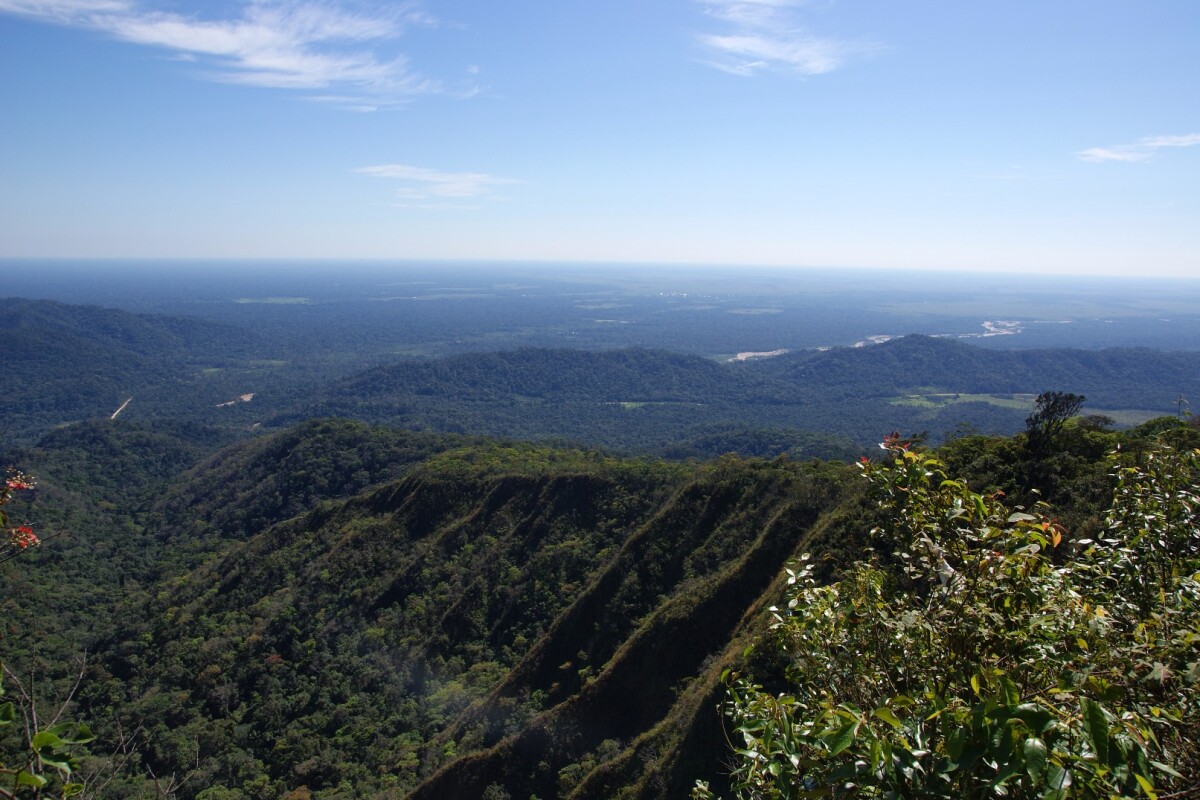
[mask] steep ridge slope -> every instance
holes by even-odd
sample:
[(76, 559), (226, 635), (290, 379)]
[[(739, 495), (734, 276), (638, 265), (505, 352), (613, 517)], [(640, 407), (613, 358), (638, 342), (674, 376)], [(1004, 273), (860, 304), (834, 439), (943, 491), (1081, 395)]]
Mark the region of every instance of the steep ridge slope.
[(313, 419), (269, 435), (250, 439), (212, 455), (158, 493), (151, 507), (147, 523), (163, 540), (200, 540), (211, 533), (221, 539), (245, 539), (275, 523), (309, 510), (323, 500), (351, 496), (374, 484), (400, 477), (432, 455), (467, 444), (470, 440), (450, 435), (416, 433), (340, 419)]
[[(626, 543), (616, 558), (556, 621), (547, 634), (484, 703), (463, 715), (450, 733), (472, 742), (478, 736), (486, 746), (515, 721), (504, 713), (514, 699), (533, 692), (545, 696), (549, 709), (519, 724), (517, 731), (482, 752), (453, 762), (412, 793), (413, 800), (480, 796), (493, 784), (515, 796), (570, 797), (610, 796), (615, 789), (626, 787), (633, 796), (659, 796), (660, 783), (715, 776), (714, 761), (702, 767), (695, 757), (719, 753), (723, 740), (713, 723), (713, 707), (695, 699), (712, 697), (721, 658), (742, 627), (747, 608), (770, 588), (787, 559), (808, 543), (814, 526), (841, 498), (843, 487), (832, 471), (820, 468), (745, 463), (727, 460), (686, 486)], [(605, 776), (584, 784), (606, 756), (621, 761), (631, 743), (643, 736), (657, 738), (656, 759), (681, 760), (681, 742), (688, 740), (685, 763), (703, 772), (682, 776), (665, 767), (658, 783), (645, 780), (645, 762), (625, 756), (624, 769), (604, 769)], [(655, 730), (664, 719), (684, 720), (685, 726), (671, 731)], [(686, 691), (694, 681), (699, 692)]]
[(127, 590), (155, 573), (158, 548), (154, 535), (138, 522), (137, 511), (149, 496), (223, 442), (219, 433), (203, 427), (170, 423), (133, 423), (104, 419), (64, 426), (44, 435), (36, 445), (0, 452), (0, 468), (11, 465), (37, 478), (37, 488), (19, 501), (19, 519), (33, 525), (44, 545), (22, 553), (19, 565), (10, 565), (0, 575), (3, 582), (4, 662), (12, 668), (24, 663), (23, 654), (36, 653), (47, 660), (72, 658), (99, 631), (107, 631), (111, 610)]
[[(589, 453), (497, 444), (444, 452), (404, 477), (271, 526), (185, 578), (159, 587), (148, 600), (127, 608), (118, 630), (102, 648), (96, 685), (87, 695), (89, 718), (102, 719), (114, 701), (125, 719), (156, 730), (147, 758), (158, 773), (193, 770), (185, 798), (208, 786), (244, 787), (255, 780), (275, 793), (306, 787), (318, 797), (340, 797), (338, 786), (353, 786), (355, 795), (406, 790), (444, 764), (450, 765), (419, 791), (447, 797), (457, 779), (558, 789), (559, 773), (579, 761), (609, 763), (671, 715), (683, 713), (675, 700), (727, 647), (749, 601), (762, 593), (823, 511), (838, 503), (843, 467), (725, 459), (703, 467), (620, 460)], [(579, 768), (560, 780), (573, 786), (584, 777)], [(667, 755), (680, 743), (674, 736), (660, 750)]]
[(111, 639), (124, 604), (157, 592), (156, 582), (175, 580), (212, 555), (258, 531), (333, 498), (351, 496), (366, 486), (404, 475), (433, 453), (464, 445), (462, 438), (411, 433), (339, 420), (316, 420), (279, 433), (231, 444), (228, 431), (174, 421), (121, 420), (94, 419), (54, 429), (33, 445), (0, 452), (0, 466), (11, 465), (37, 477), (37, 489), (18, 498), (14, 518), (32, 525), (43, 542), (0, 570), (3, 587), (3, 662), (24, 675), (35, 669), (44, 686), (75, 679), (72, 664), (96, 648), (96, 639)]

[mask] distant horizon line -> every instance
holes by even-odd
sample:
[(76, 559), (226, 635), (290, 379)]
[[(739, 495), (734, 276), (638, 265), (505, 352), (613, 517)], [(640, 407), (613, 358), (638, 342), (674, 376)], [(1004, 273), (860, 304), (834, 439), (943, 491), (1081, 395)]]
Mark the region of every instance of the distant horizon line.
[(209, 265), (253, 263), (273, 268), (288, 266), (316, 266), (338, 264), (475, 267), (516, 266), (527, 268), (623, 268), (634, 269), (652, 267), (670, 270), (736, 271), (753, 270), (774, 273), (782, 272), (920, 274), (992, 277), (1105, 279), (1118, 281), (1175, 280), (1186, 282), (1200, 282), (1200, 275), (1183, 275), (1171, 273), (1143, 273), (1134, 275), (1100, 272), (1055, 271), (1042, 269), (960, 268), (940, 266), (907, 266), (817, 265), (634, 260), (477, 258), (352, 256), (348, 257), (316, 256), (0, 256), (0, 265), (23, 262), (67, 266), (123, 264), (132, 267), (144, 267), (155, 263)]

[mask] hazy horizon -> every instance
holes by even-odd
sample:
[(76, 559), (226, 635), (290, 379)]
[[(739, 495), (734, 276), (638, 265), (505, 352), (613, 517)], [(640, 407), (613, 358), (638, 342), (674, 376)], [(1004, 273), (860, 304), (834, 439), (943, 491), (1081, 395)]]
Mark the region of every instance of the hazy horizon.
[(798, 279), (814, 276), (835, 277), (852, 283), (875, 277), (925, 277), (939, 281), (945, 279), (969, 281), (1006, 280), (1039, 282), (1096, 280), (1102, 283), (1133, 284), (1150, 281), (1157, 285), (1177, 283), (1184, 286), (1200, 285), (1200, 272), (1184, 274), (1118, 274), (1095, 272), (1006, 269), (961, 269), (934, 266), (912, 267), (904, 266), (743, 263), (688, 261), (492, 258), (432, 258), (301, 256), (216, 256), (28, 256), (0, 256), (0, 268), (47, 267), (56, 270), (73, 268), (123, 270), (206, 268), (243, 270), (249, 266), (269, 274), (322, 272), (334, 267), (341, 269), (347, 265), (367, 271), (418, 268), (495, 272), (509, 269), (574, 273), (598, 269), (634, 272), (641, 274), (686, 274), (759, 275)]
[[(669, 349), (721, 358), (741, 352), (857, 345), (915, 333), (962, 339), (995, 348), (1081, 347), (1087, 349), (1136, 346), (1194, 350), (1200, 340), (1200, 280), (1173, 278), (1159, 279), (885, 270), (794, 270), (704, 265), (663, 266), (597, 263), (298, 260), (6, 260), (0, 260), (5, 279), (0, 295), (113, 307), (129, 311), (205, 317), (249, 328), (386, 331), (403, 341), (406, 325), (422, 343), (410, 353), (434, 355), (525, 346), (593, 349), (637, 346)], [(432, 339), (416, 331), (437, 329)]]

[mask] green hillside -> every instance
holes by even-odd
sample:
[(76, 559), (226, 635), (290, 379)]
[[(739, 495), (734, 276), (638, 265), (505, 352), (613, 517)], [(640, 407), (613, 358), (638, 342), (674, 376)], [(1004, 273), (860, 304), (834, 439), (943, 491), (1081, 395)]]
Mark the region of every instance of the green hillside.
[[(122, 633), (102, 646), (104, 675), (93, 688), (120, 685), (122, 714), (162, 726), (149, 756), (162, 769), (180, 770), (199, 756), (195, 785), (240, 785), (261, 774), (277, 792), (302, 786), (341, 797), (338, 788), (409, 787), (444, 761), (487, 746), (513, 731), (553, 728), (558, 753), (548, 767), (502, 759), (504, 774), (544, 789), (557, 785), (559, 771), (610, 741), (629, 744), (673, 710), (672, 697), (728, 646), (744, 614), (742, 599), (760, 595), (839, 490), (841, 469), (723, 462), (701, 468), (608, 459), (585, 453), (490, 445), (436, 455), (407, 477), (274, 525), (201, 567), (173, 587), (122, 611)], [(99, 703), (84, 710), (99, 717)]]
[[(640, 452), (718, 455), (730, 449), (753, 455), (751, 430), (764, 428), (776, 442), (803, 435), (791, 453), (846, 458), (877, 440), (884, 428), (927, 432), (937, 440), (965, 426), (982, 432), (1013, 433), (1021, 429), (1037, 394), (1053, 386), (1088, 396), (1089, 411), (1128, 410), (1136, 421), (1173, 411), (1178, 397), (1200, 394), (1200, 354), (1135, 350), (1069, 350), (995, 351), (933, 337), (910, 336), (877, 346), (797, 353), (759, 361), (732, 364), (652, 350), (598, 352), (528, 349), (405, 362), (379, 367), (330, 386), (316, 403), (278, 418), (280, 422), (312, 415), (345, 416), (434, 431), (468, 432), (523, 438), (558, 438)], [(713, 431), (741, 431), (724, 442)]]
[[(720, 794), (728, 785), (730, 733), (716, 709), (725, 692), (722, 671), (747, 668), (777, 686), (788, 667), (759, 644), (790, 559), (809, 551), (820, 581), (834, 579), (869, 550), (882, 569), (903, 570), (854, 462), (887, 431), (930, 431), (945, 472), (1013, 508), (1050, 509), (1068, 547), (1105, 537), (1115, 478), (1106, 454), (1118, 449), (1136, 459), (1163, 436), (1186, 448), (1200, 445), (1195, 425), (1168, 416), (1123, 432), (1092, 412), (1171, 410), (1178, 395), (1197, 391), (1196, 355), (1127, 350), (997, 352), (927, 337), (733, 364), (653, 350), (579, 351), (532, 349), (388, 363), (364, 371), (269, 359), (252, 339), (226, 350), (228, 329), (48, 304), (14, 304), (6, 369), (31, 375), (41, 394), (14, 391), (0, 461), (39, 477), (5, 509), (15, 524), (32, 526), (43, 542), (0, 563), (0, 649), (14, 697), (29, 679), (42, 698), (63, 697), (83, 674), (66, 714), (88, 722), (98, 736), (78, 765), (97, 798), (170, 797), (186, 800), (333, 800), (337, 798), (650, 798), (686, 796), (698, 778)], [(140, 381), (158, 402), (138, 414), (70, 421), (82, 387)], [(1050, 386), (1092, 395), (1079, 417), (1058, 419), (1031, 440), (1022, 430), (1036, 394)], [(243, 381), (266, 396), (228, 408), (211, 403)], [(19, 729), (0, 730), (0, 764), (21, 750)]]
[(204, 379), (202, 369), (216, 369), (247, 360), (247, 354), (257, 343), (247, 332), (229, 325), (178, 317), (134, 314), (113, 309), (9, 298), (0, 300), (0, 374), (6, 375), (6, 390), (0, 398), (0, 432), (8, 442), (32, 443), (40, 433), (57, 424), (84, 419), (108, 418), (130, 397), (135, 399), (122, 413), (128, 417), (157, 418), (179, 417), (197, 422), (197, 410), (221, 401), (228, 390), (218, 381)]
[[(40, 301), (2, 300), (0, 310), (6, 346), (0, 352), (0, 370), (17, 377), (0, 402), (0, 429), (9, 443), (30, 444), (56, 424), (108, 417), (129, 397), (134, 399), (120, 414), (131, 421), (173, 420), (219, 428), (231, 436), (287, 427), (310, 418), (341, 417), (431, 432), (555, 441), (670, 457), (711, 457), (729, 453), (854, 459), (886, 430), (926, 431), (934, 442), (963, 430), (1005, 434), (1019, 432), (1037, 394), (1050, 388), (1087, 395), (1089, 412), (1104, 412), (1126, 425), (1176, 410), (1181, 399), (1200, 395), (1200, 353), (1141, 350), (991, 350), (941, 338), (910, 336), (874, 346), (800, 352), (735, 364), (648, 348), (600, 351), (528, 348), (399, 361), (374, 339), (333, 336), (322, 328), (306, 338), (302, 321), (248, 331), (215, 323)], [(500, 336), (497, 347), (517, 343)]]
[[(136, 754), (102, 796), (143, 796), (153, 775), (176, 775), (181, 798), (500, 797), (682, 797), (698, 777), (723, 786), (727, 735), (714, 708), (723, 695), (721, 669), (739, 662), (779, 594), (782, 567), (800, 552), (812, 552), (830, 576), (861, 553), (877, 520), (855, 469), (834, 462), (725, 458), (685, 464), (610, 456), (591, 451), (420, 434), (336, 420), (317, 420), (218, 450), (220, 434), (207, 429), (103, 421), (67, 428), (8, 458), (43, 479), (33, 499), (17, 511), (50, 538), (38, 551), (2, 567), (7, 592), (5, 662), (19, 671), (38, 663), (52, 689), (81, 647), (93, 655), (73, 714), (91, 722), (104, 742), (136, 729)], [(1118, 444), (1134, 451), (1158, 431), (1184, 427), (1170, 420), (1123, 435), (1072, 423), (1061, 433), (1050, 460), (1030, 461), (1021, 438), (965, 437), (943, 449), (945, 462), (980, 488), (1002, 488), (1015, 503), (1036, 488), (1077, 536), (1098, 528), (1098, 511), (1111, 489), (1102, 455)], [(98, 746), (92, 769), (111, 763)]]
[(921, 336), (908, 336), (875, 346), (856, 348), (837, 348), (821, 353), (795, 353), (755, 363), (754, 368), (764, 375), (782, 379), (815, 394), (840, 394), (848, 390), (876, 396), (919, 390), (974, 394), (1037, 394), (1045, 387), (1066, 387), (1088, 397), (1089, 405), (1098, 409), (1144, 408), (1165, 412), (1171, 410), (1179, 394), (1191, 396), (1200, 391), (1200, 374), (1195, 353), (1158, 351), (1145, 348), (998, 350), (985, 349), (949, 339)]

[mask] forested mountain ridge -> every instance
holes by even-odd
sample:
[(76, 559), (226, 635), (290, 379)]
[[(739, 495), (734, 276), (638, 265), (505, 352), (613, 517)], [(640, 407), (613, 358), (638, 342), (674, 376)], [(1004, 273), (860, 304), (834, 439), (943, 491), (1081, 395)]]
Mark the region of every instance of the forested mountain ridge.
[(928, 433), (936, 440), (964, 425), (983, 432), (1013, 433), (1021, 429), (1035, 395), (1051, 387), (1087, 395), (1089, 411), (1121, 411), (1129, 424), (1176, 409), (1179, 399), (1200, 396), (1200, 353), (1144, 350), (991, 350), (943, 338), (911, 335), (879, 345), (796, 352), (737, 364), (653, 349), (589, 350), (523, 348), (436, 358), (400, 358), (377, 341), (314, 335), (307, 349), (294, 324), (285, 334), (265, 326), (252, 332), (226, 324), (40, 301), (2, 300), (5, 346), (0, 352), (0, 369), (19, 378), (0, 401), (0, 425), (9, 441), (27, 445), (56, 424), (111, 415), (128, 397), (135, 398), (121, 416), (135, 420), (172, 419), (220, 428), (230, 437), (319, 417), (339, 416), (427, 431), (564, 441), (658, 455), (711, 457), (726, 452), (852, 458), (874, 443), (880, 426)]
[[(991, 350), (945, 338), (911, 335), (873, 346), (853, 348), (834, 348), (823, 352), (788, 354), (754, 363), (756, 371), (817, 393), (838, 394), (845, 390), (862, 391), (873, 378), (876, 394), (885, 395), (928, 387), (940, 387), (941, 392), (1017, 394), (1041, 391), (1029, 387), (1070, 387), (1072, 391), (1086, 395), (1092, 408), (1103, 409), (1142, 407), (1168, 411), (1180, 393), (1188, 397), (1200, 391), (1200, 363), (1191, 351), (1166, 352), (1147, 348)], [(1175, 397), (1164, 389), (1169, 386), (1177, 386)]]
[(110, 416), (131, 396), (151, 412), (142, 416), (140, 408), (129, 413), (149, 418), (197, 421), (196, 409), (218, 402), (225, 392), (212, 381), (197, 380), (204, 368), (217, 370), (235, 361), (245, 361), (260, 346), (249, 333), (233, 326), (197, 319), (160, 315), (137, 314), (92, 306), (68, 305), (51, 301), (0, 298), (0, 372), (6, 376), (6, 390), (0, 398), (0, 430), (7, 441), (30, 445), (39, 433), (64, 422)]
[(86, 342), (111, 351), (121, 350), (146, 357), (161, 358), (179, 356), (193, 358), (224, 354), (244, 353), (256, 344), (246, 331), (231, 325), (193, 318), (158, 314), (137, 314), (99, 306), (65, 304), (54, 301), (17, 298), (0, 298), (0, 328), (6, 337), (24, 333), (64, 344)]
[[(143, 720), (157, 716), (153, 698), (185, 691), (189, 696), (154, 749), (154, 758), (180, 769), (196, 754), (188, 739), (203, 741), (198, 784), (240, 785), (252, 775), (268, 775), (272, 784), (331, 790), (340, 785), (404, 787), (452, 754), (472, 751), (517, 730), (551, 730), (557, 752), (517, 766), (511, 754), (494, 756), (507, 766), (492, 778), (554, 789), (560, 770), (602, 747), (616, 755), (670, 712), (673, 692), (726, 647), (744, 613), (740, 599), (761, 594), (818, 515), (837, 500), (840, 469), (724, 461), (708, 467), (681, 467), (522, 446), (479, 446), (433, 456), (409, 476), (264, 530), (140, 608), (129, 608), (122, 633), (104, 648), (106, 668), (129, 693), (123, 707)], [(251, 738), (218, 722), (231, 716), (255, 732)], [(637, 696), (638, 713), (614, 711)], [(207, 631), (197, 649), (194, 631)]]
[[(722, 667), (736, 663), (777, 593), (780, 570), (803, 549), (833, 568), (855, 555), (873, 525), (853, 471), (844, 464), (799, 461), (817, 455), (856, 459), (885, 430), (946, 432), (963, 421), (983, 431), (1021, 429), (1032, 395), (1050, 386), (1094, 395), (1089, 409), (1173, 410), (1177, 397), (1200, 391), (1200, 354), (1126, 350), (997, 352), (927, 336), (732, 364), (651, 349), (592, 351), (529, 348), (440, 358), (384, 358), (325, 351), (312, 361), (279, 359), (269, 333), (244, 338), (230, 327), (19, 301), (5, 335), (4, 368), (28, 385), (8, 395), (1, 420), (8, 442), (32, 443), (3, 457), (43, 480), (21, 511), (47, 542), (6, 571), (4, 660), (20, 667), (66, 665), (80, 646), (92, 654), (77, 710), (109, 742), (138, 730), (137, 761), (112, 785), (111, 798), (149, 791), (149, 771), (180, 776), (179, 797), (203, 800), (378, 797), (654, 797), (682, 795), (697, 777), (721, 787), (725, 734), (715, 713)], [(1052, 451), (1032, 458), (1023, 440), (961, 435), (942, 449), (956, 473), (1022, 503), (1045, 497), (1079, 535), (1099, 530), (1109, 481), (1102, 455), (1117, 444), (1131, 446), (1155, 431), (1113, 432), (1095, 420), (1067, 425)], [(735, 451), (773, 458), (666, 462), (565, 445), (565, 440), (681, 459)], [(112, 421), (109, 399), (137, 386), (140, 402)], [(484, 435), (544, 440), (539, 444), (484, 440)]]
[[(27, 511), (47, 533), (58, 523), (32, 512), (63, 508), (71, 547), (54, 540), (21, 561), (21, 591), (6, 599), (6, 662), (67, 663), (72, 637), (93, 653), (76, 712), (110, 742), (123, 730), (140, 730), (137, 762), (112, 785), (112, 798), (148, 790), (147, 774), (179, 776), (181, 798), (313, 798), (524, 796), (586, 798), (680, 796), (697, 777), (721, 786), (726, 741), (716, 709), (722, 668), (736, 663), (778, 594), (781, 569), (798, 552), (810, 551), (830, 570), (857, 556), (875, 522), (855, 470), (844, 464), (727, 458), (701, 463), (669, 463), (566, 448), (408, 433), (339, 420), (318, 420), (235, 444), (205, 459), (219, 431), (116, 421), (88, 422), (47, 435), (40, 447), (11, 454), (19, 467), (36, 468), (45, 480)], [(1167, 420), (1127, 434), (1070, 424), (1057, 445), (1050, 473), (1031, 469), (1020, 438), (966, 437), (946, 448), (945, 458), (982, 487), (1003, 487), (1014, 499), (1040, 479), (1072, 530), (1087, 530), (1095, 499), (1110, 491), (1101, 454), (1185, 425)]]
[(833, 434), (866, 446), (878, 436), (879, 419), (900, 430), (928, 430), (936, 439), (964, 424), (981, 431), (1011, 433), (1021, 430), (1034, 396), (1048, 387), (1067, 387), (1089, 397), (1089, 411), (1136, 409), (1146, 417), (1172, 410), (1180, 396), (1200, 396), (1200, 353), (1123, 349), (1093, 351), (1073, 350), (995, 351), (936, 337), (910, 336), (873, 346), (798, 353), (740, 363), (722, 363), (654, 350), (596, 352), (532, 349), (461, 355), (437, 360), (413, 360), (382, 366), (332, 385), (307, 409), (282, 416), (280, 421), (313, 414), (346, 416), (425, 429), (533, 438), (551, 436), (636, 451), (666, 453), (683, 443), (701, 456), (721, 453), (705, 440), (714, 430), (755, 426), (772, 430), (823, 434), (826, 451), (803, 454), (847, 457), (854, 450), (828, 437)]
[(210, 456), (163, 489), (151, 502), (148, 512), (161, 540), (198, 544), (212, 536), (227, 539), (244, 539), (272, 524), (295, 516), (326, 500), (354, 495), (371, 485), (402, 476), (438, 452), (467, 445), (473, 440), (457, 436), (415, 433), (345, 420), (316, 418), (272, 435), (254, 438)]
[(728, 369), (714, 360), (657, 350), (639, 349), (597, 351), (555, 350), (525, 348), (491, 353), (477, 353), (432, 360), (415, 360), (373, 369), (336, 384), (329, 391), (355, 398), (409, 391), (432, 397), (455, 397), (475, 401), (521, 396), (530, 398), (606, 402), (620, 402), (623, 397), (662, 402), (733, 401), (765, 383), (751, 375), (732, 376)]
[(38, 489), (17, 505), (22, 518), (34, 523), (45, 545), (21, 556), (30, 569), (8, 569), (2, 574), (7, 586), (3, 609), (9, 628), (9, 659), (13, 646), (69, 659), (101, 632), (108, 631), (119, 600), (159, 581), (171, 580), (237, 541), (332, 498), (351, 496), (369, 485), (405, 474), (431, 454), (469, 443), (459, 437), (416, 434), (343, 420), (314, 420), (278, 433), (222, 447), (230, 441), (226, 431), (193, 425), (104, 419), (65, 426), (46, 435), (36, 446), (0, 452), (0, 463), (17, 466), (38, 478)]

